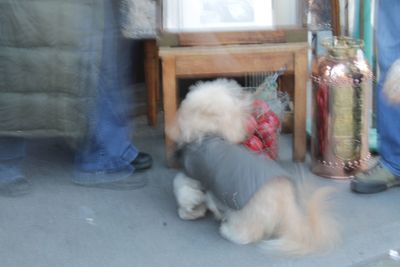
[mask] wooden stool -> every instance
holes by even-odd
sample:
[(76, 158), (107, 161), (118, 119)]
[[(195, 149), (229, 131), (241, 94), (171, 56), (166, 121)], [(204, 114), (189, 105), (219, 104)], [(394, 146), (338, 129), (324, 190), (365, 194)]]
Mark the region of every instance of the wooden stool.
[[(307, 57), (308, 45), (305, 41), (300, 43), (264, 44), (245, 44), (235, 45), (213, 46), (171, 47), (160, 47), (159, 52), (162, 62), (163, 98), (165, 129), (169, 128), (175, 117), (178, 105), (177, 78), (236, 76), (244, 75), (248, 73), (260, 73), (277, 71), (284, 67), (289, 71), (293, 72), (295, 81), (294, 100), (294, 121), (293, 144), (293, 160), (300, 161), (304, 161), (306, 152), (306, 85), (308, 78), (308, 70)], [(174, 142), (166, 136), (165, 140), (167, 161), (169, 160), (174, 150)]]

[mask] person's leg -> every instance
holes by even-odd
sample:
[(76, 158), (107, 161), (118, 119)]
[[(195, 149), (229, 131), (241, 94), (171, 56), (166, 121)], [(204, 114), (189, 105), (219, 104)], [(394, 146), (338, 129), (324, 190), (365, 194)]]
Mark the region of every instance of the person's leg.
[[(106, 187), (113, 187), (112, 183), (116, 183), (115, 188), (128, 189), (143, 186), (145, 183), (143, 175), (132, 175), (135, 170), (134, 162), (137, 161), (140, 152), (132, 145), (128, 135), (128, 126), (122, 122), (115, 109), (106, 94), (100, 97), (98, 116), (93, 134), (88, 139), (86, 143), (77, 151), (76, 158), (76, 164), (77, 170), (73, 178), (73, 182), (83, 185), (103, 185)], [(121, 182), (120, 186), (117, 182)]]
[(95, 109), (89, 114), (91, 122), (91, 128), (87, 141), (77, 153), (76, 157), (77, 171), (73, 179), (74, 182), (83, 185), (93, 185), (119, 189), (129, 189), (143, 186), (145, 182), (143, 175), (132, 175), (135, 169), (145, 169), (151, 167), (151, 157), (144, 153), (139, 152), (132, 144), (129, 138), (128, 119), (127, 113), (125, 109), (127, 106), (121, 93), (123, 84), (121, 72), (121, 67), (129, 58), (121, 54), (120, 45), (120, 34), (115, 15), (113, 10), (112, 1), (105, 1), (106, 5), (105, 26), (103, 37), (103, 47), (101, 68), (98, 78), (98, 84), (96, 89), (97, 97)]
[(28, 193), (30, 188), (30, 183), (25, 177), (22, 171), (22, 162), (25, 155), (25, 140), (18, 138), (6, 137), (2, 137), (0, 140), (0, 195), (13, 196), (22, 195)]
[(375, 193), (400, 184), (398, 177), (400, 177), (400, 125), (399, 121), (400, 113), (400, 105), (395, 105), (389, 102), (386, 95), (382, 91), (388, 70), (395, 61), (400, 58), (400, 36), (397, 31), (400, 27), (400, 21), (399, 17), (400, 11), (400, 1), (394, 0), (387, 0), (383, 1), (378, 1), (378, 17), (376, 33), (376, 37), (378, 48), (378, 56), (377, 54), (380, 75), (377, 87), (376, 99), (377, 103), (377, 116), (378, 144), (380, 159), (377, 165), (372, 167), (368, 172), (358, 174), (352, 182), (351, 186), (354, 191), (362, 193)]
[(400, 27), (400, 21), (399, 17), (400, 11), (400, 2), (395, 0), (378, 1), (381, 9), (379, 16), (380, 17), (377, 31), (378, 57), (379, 68), (381, 75), (378, 83), (377, 115), (377, 122), (379, 138), (379, 151), (382, 163), (396, 176), (400, 176), (400, 125), (399, 121), (400, 113), (400, 106), (391, 104), (382, 92), (382, 88), (388, 71), (391, 66), (396, 60), (400, 58), (400, 37), (398, 30)]

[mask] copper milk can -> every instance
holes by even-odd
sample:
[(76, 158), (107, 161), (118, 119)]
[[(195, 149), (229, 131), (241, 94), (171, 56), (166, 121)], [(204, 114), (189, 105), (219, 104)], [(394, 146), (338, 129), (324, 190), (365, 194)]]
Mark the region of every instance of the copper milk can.
[(362, 52), (363, 41), (345, 37), (333, 37), (322, 41), (323, 46), (327, 49), (327, 55), (319, 58), (314, 62), (312, 74), (312, 87), (313, 95), (312, 111), (313, 121), (311, 144), (312, 172), (318, 175), (331, 178), (344, 179), (351, 177), (359, 171), (366, 170), (368, 161), (371, 157), (368, 146), (369, 112), (371, 88), (371, 72)]

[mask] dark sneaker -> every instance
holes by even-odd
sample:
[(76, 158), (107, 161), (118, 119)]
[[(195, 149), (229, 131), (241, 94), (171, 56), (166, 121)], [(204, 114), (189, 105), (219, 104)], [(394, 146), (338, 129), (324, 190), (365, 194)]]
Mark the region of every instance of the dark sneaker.
[(139, 152), (136, 158), (131, 163), (131, 164), (135, 169), (137, 171), (144, 170), (150, 168), (152, 165), (152, 161), (153, 163), (152, 157), (148, 154), (143, 152)]
[(351, 181), (351, 190), (352, 190), (358, 193), (375, 193), (380, 192), (392, 187), (400, 185), (400, 178), (394, 175), (384, 166), (378, 162), (377, 164), (367, 171), (362, 173), (357, 174)]
[(99, 182), (83, 183), (74, 181), (74, 183), (81, 186), (107, 189), (118, 190), (131, 190), (138, 189), (144, 187), (147, 183), (147, 179), (144, 173), (136, 173), (136, 172), (123, 179), (115, 181), (108, 182)]
[(25, 178), (22, 177), (15, 180), (6, 182), (0, 182), (0, 195), (11, 197), (14, 197), (24, 195), (30, 192), (31, 190), (31, 183)]

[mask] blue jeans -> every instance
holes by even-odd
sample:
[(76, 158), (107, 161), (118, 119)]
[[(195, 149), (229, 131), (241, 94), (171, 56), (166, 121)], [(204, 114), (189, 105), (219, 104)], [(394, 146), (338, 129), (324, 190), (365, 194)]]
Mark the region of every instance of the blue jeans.
[(396, 0), (385, 0), (383, 1), (378, 1), (378, 19), (377, 23), (376, 37), (378, 48), (378, 62), (380, 73), (377, 89), (377, 128), (379, 137), (378, 142), (379, 151), (381, 156), (381, 162), (395, 175), (400, 176), (400, 115), (400, 105), (389, 104), (382, 92), (383, 85), (387, 72), (394, 61), (400, 58), (400, 35), (398, 31), (400, 28), (400, 1)]
[(129, 57), (126, 53), (127, 49), (122, 47), (121, 37), (116, 14), (115, 16), (116, 9), (112, 1), (105, 0), (105, 22), (102, 46), (103, 47), (101, 68), (98, 77), (97, 90), (97, 99), (94, 111), (89, 116), (91, 122), (93, 123), (87, 141), (77, 153), (76, 158), (76, 162), (77, 170), (74, 176), (73, 180), (81, 183), (87, 183), (118, 180), (130, 175), (135, 170), (130, 163), (135, 159), (138, 153), (137, 149), (132, 145), (128, 135), (128, 116), (127, 111), (123, 108), (127, 106), (121, 94), (124, 82), (121, 68), (128, 63)]

